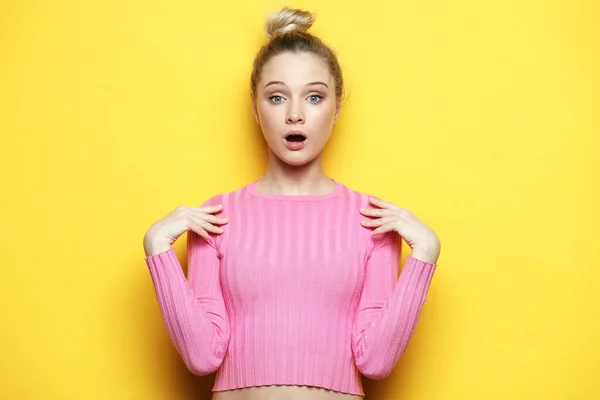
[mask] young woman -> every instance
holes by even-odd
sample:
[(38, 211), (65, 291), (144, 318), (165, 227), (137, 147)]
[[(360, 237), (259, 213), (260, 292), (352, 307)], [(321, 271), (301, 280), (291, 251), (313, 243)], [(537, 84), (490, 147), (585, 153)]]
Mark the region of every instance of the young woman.
[[(213, 196), (198, 207), (181, 206), (152, 225), (144, 237), (145, 256), (161, 312), (174, 345), (192, 374), (204, 375), (217, 371), (212, 399), (225, 400), (275, 399), (310, 400), (360, 399), (364, 395), (360, 375), (380, 380), (389, 375), (411, 338), (423, 306), (441, 248), (435, 233), (406, 209), (352, 189), (325, 175), (322, 166), (322, 151), (340, 112), (343, 84), (340, 66), (333, 52), (320, 39), (306, 32), (314, 20), (310, 12), (285, 8), (269, 17), (265, 28), (270, 41), (257, 53), (251, 78), (252, 111), (270, 149), (269, 165), (261, 178), (237, 190)], [(171, 246), (182, 233), (187, 232), (188, 277), (186, 278)], [(412, 249), (398, 278), (402, 237)]]

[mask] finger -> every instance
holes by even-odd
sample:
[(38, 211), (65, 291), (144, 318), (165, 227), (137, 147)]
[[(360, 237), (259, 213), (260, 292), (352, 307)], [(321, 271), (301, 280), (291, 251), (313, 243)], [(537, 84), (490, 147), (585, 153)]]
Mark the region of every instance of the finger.
[(382, 208), (395, 209), (400, 208), (394, 204), (393, 203), (382, 200), (375, 197), (369, 197), (370, 202), (373, 204), (378, 206)]
[(227, 218), (218, 217), (210, 214), (206, 214), (201, 217), (206, 221), (215, 224), (225, 224), (229, 221), (228, 220)]
[(192, 221), (190, 224), (190, 229), (197, 234), (207, 240), (211, 240), (211, 236), (201, 227), (199, 223)]
[(373, 235), (375, 235), (391, 231), (393, 230), (393, 224), (389, 223), (388, 224), (381, 226), (370, 233)]
[(225, 231), (221, 228), (213, 225), (207, 222), (205, 222), (205, 223), (201, 225), (205, 230), (218, 234), (220, 234), (224, 232)]
[(396, 218), (394, 217), (383, 217), (385, 218), (380, 218), (372, 220), (365, 220), (361, 221), (361, 224), (366, 227), (378, 227), (388, 223), (396, 220)]
[(367, 208), (362, 208), (364, 209), (360, 209), (360, 213), (367, 216), (381, 217), (390, 215), (390, 210), (385, 209)]
[(191, 214), (195, 216), (203, 219), (207, 217), (214, 218), (222, 218), (226, 220), (228, 219), (222, 217), (216, 216), (213, 215), (213, 213), (222, 211), (218, 208), (215, 212), (212, 205), (211, 208), (205, 207), (190, 207), (189, 210), (189, 214)]
[(219, 234), (223, 232), (223, 228), (217, 227), (208, 222), (203, 218), (201, 217), (191, 216), (190, 218), (197, 224), (202, 228), (207, 231)]
[(214, 213), (219, 211), (222, 209), (222, 205), (218, 204), (220, 205), (210, 205), (194, 207), (190, 207), (190, 209), (203, 212), (206, 213)]

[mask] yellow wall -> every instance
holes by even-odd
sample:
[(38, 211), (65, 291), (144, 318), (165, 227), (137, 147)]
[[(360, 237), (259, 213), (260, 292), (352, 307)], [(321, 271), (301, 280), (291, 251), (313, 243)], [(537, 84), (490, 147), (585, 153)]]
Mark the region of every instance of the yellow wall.
[[(261, 28), (266, 14), (282, 4), (305, 7), (318, 13), (313, 31), (339, 51), (350, 95), (324, 155), (327, 174), (358, 190), (371, 192), (410, 210), (437, 232), (443, 244), (439, 264), (415, 337), (391, 376), (382, 382), (364, 379), (368, 398), (379, 400), (526, 399), (598, 399), (600, 278), (599, 221), (600, 8), (597, 1), (322, 1), (266, 2), (138, 1), (4, 1), (0, 2), (0, 170), (2, 175), (0, 308), (1, 373), (0, 399), (208, 399), (214, 375), (199, 378), (188, 373), (168, 339), (143, 259), (142, 239), (147, 227), (179, 205), (197, 205), (212, 194), (236, 189), (261, 175), (266, 165), (265, 145), (251, 115), (248, 83), (252, 58), (265, 39)], [(175, 244), (182, 263), (185, 259), (185, 235)]]

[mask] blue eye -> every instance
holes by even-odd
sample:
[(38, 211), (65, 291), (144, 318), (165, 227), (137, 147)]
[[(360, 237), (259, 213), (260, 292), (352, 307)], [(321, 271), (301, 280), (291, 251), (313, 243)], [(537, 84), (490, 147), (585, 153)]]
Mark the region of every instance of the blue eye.
[(282, 96), (278, 95), (272, 95), (274, 96), (270, 96), (269, 98), (272, 102), (276, 103), (280, 103), (282, 101), (273, 101), (275, 98), (282, 99)]
[(312, 95), (308, 97), (311, 98), (316, 98), (319, 100), (314, 100), (313, 102), (311, 99), (311, 103), (315, 104), (319, 102), (322, 98), (322, 96), (320, 95)]

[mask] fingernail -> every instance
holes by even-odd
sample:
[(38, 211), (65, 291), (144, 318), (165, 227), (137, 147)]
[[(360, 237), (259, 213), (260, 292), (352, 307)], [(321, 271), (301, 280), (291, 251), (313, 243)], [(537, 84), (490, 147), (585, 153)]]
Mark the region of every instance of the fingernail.
[(363, 212), (367, 210), (365, 208), (361, 208), (360, 211)]

